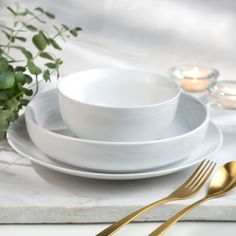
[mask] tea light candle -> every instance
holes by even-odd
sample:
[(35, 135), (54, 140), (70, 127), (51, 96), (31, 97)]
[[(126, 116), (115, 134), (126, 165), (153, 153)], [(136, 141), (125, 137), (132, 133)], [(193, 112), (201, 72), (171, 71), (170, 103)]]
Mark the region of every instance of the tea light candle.
[(228, 96), (226, 97), (220, 101), (220, 105), (225, 108), (230, 109), (236, 109), (236, 97), (234, 96)]
[(217, 104), (223, 108), (230, 109), (236, 109), (236, 81), (223, 80), (213, 84), (211, 85), (213, 86), (209, 87), (210, 94), (213, 99)]
[(207, 90), (209, 86), (210, 82), (216, 80), (219, 74), (216, 70), (204, 67), (197, 66), (195, 65), (186, 65), (182, 66), (178, 66), (174, 67), (169, 70), (170, 76), (180, 80), (180, 84), (182, 88), (186, 91), (191, 92), (198, 92)]
[(194, 67), (191, 69), (182, 72), (184, 78), (181, 81), (181, 86), (184, 90), (189, 91), (200, 91), (205, 90), (207, 89), (209, 85), (209, 81), (206, 78), (210, 75), (205, 71), (201, 71), (198, 67)]

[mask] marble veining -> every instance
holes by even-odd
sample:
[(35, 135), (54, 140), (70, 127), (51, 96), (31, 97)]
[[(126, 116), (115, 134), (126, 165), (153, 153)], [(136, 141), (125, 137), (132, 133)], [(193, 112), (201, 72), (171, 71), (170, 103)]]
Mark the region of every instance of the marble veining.
[[(193, 170), (189, 169), (182, 172), (161, 177), (141, 180), (120, 181), (98, 180), (89, 179), (58, 173), (32, 163), (11, 150), (8, 144), (6, 142), (1, 143), (0, 158), (0, 223), (62, 223), (109, 222), (114, 221), (134, 210), (160, 198), (171, 192), (190, 175)], [(224, 197), (207, 202), (197, 208), (184, 218), (186, 220), (223, 220), (236, 221), (236, 189)], [(206, 191), (206, 186), (194, 199), (190, 199), (183, 201), (174, 202), (160, 207), (151, 211), (137, 220), (141, 221), (157, 221), (164, 220), (185, 206), (204, 195)], [(225, 138), (225, 142), (219, 152), (213, 157), (219, 164), (232, 160), (236, 160), (236, 153), (234, 141), (236, 137), (236, 134), (224, 134)]]

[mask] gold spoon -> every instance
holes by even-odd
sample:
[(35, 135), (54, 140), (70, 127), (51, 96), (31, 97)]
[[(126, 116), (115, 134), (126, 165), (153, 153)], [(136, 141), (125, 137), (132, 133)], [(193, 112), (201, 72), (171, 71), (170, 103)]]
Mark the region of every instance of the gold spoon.
[(209, 185), (207, 195), (203, 198), (182, 210), (160, 226), (150, 234), (148, 235), (151, 236), (159, 236), (161, 235), (181, 218), (185, 215), (195, 207), (204, 202), (221, 196), (227, 193), (231, 190), (236, 186), (236, 161), (232, 161), (225, 164), (214, 174), (212, 179)]

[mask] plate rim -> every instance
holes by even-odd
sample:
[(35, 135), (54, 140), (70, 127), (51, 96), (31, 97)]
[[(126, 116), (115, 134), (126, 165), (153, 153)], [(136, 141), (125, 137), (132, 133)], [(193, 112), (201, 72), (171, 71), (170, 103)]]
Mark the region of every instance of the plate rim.
[[(141, 179), (152, 178), (166, 175), (178, 172), (191, 167), (199, 163), (204, 159), (209, 158), (215, 154), (221, 147), (223, 142), (223, 134), (219, 127), (217, 127), (211, 120), (208, 125), (212, 125), (216, 129), (219, 135), (219, 139), (217, 144), (214, 150), (207, 155), (197, 160), (190, 163), (182, 164), (184, 165), (162, 170), (154, 169), (149, 171), (147, 170), (143, 172), (121, 173), (109, 173), (97, 172), (84, 169), (70, 169), (67, 167), (63, 167), (40, 160), (37, 158), (27, 154), (22, 151), (11, 141), (10, 132), (14, 124), (16, 124), (21, 119), (19, 119), (12, 123), (7, 131), (7, 140), (9, 144), (13, 149), (15, 151), (26, 158), (35, 163), (46, 168), (62, 173), (76, 176), (95, 179), (112, 180), (130, 180)], [(24, 114), (19, 117), (20, 118), (24, 117)], [(34, 145), (37, 150), (38, 148)], [(42, 153), (39, 149), (38, 151)]]

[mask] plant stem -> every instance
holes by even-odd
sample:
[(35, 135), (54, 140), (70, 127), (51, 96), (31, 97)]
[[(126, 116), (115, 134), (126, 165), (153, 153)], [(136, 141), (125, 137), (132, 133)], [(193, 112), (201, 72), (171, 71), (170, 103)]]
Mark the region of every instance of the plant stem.
[[(29, 86), (28, 88), (32, 88), (33, 86), (37, 85), (38, 89), (37, 87), (36, 89), (38, 93), (39, 84), (43, 82), (44, 80), (43, 79), (39, 81), (38, 82), (38, 78), (37, 77), (37, 82), (34, 83)], [(10, 99), (10, 100), (13, 99), (14, 99), (22, 95), (25, 95), (23, 94), (25, 93), (21, 92), (19, 93)], [(34, 96), (36, 94), (35, 92)]]
[(14, 60), (14, 58), (10, 56), (7, 52), (2, 51), (2, 55), (3, 54), (7, 57), (12, 60)]
[(33, 58), (34, 60), (39, 56), (41, 52), (39, 50), (37, 53)]
[(34, 96), (35, 95), (37, 94), (39, 89), (39, 85), (38, 76), (36, 74), (36, 88)]
[[(59, 32), (52, 37), (52, 39), (54, 39), (61, 35), (62, 34), (69, 31), (70, 30), (63, 30), (65, 31), (61, 30), (63, 31)], [(64, 40), (64, 39), (63, 38), (63, 40)]]
[[(10, 48), (10, 46), (12, 42), (12, 38), (17, 36), (20, 33), (18, 32), (22, 32), (23, 28), (28, 24), (38, 17), (42, 15), (44, 13), (39, 13), (39, 14), (32, 17), (32, 18), (25, 22), (25, 26), (24, 23), (23, 21), (20, 21), (22, 25), (17, 31), (16, 29), (15, 31), (14, 26), (13, 27), (14, 30), (12, 31), (11, 32), (9, 41), (7, 45), (6, 46), (6, 50), (9, 54)], [(17, 16), (14, 16), (14, 22), (16, 17)]]
[(12, 32), (27, 32), (24, 30), (20, 30), (12, 29), (8, 27), (1, 24), (0, 23), (0, 27), (5, 28), (7, 30), (8, 30)]

